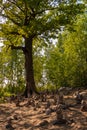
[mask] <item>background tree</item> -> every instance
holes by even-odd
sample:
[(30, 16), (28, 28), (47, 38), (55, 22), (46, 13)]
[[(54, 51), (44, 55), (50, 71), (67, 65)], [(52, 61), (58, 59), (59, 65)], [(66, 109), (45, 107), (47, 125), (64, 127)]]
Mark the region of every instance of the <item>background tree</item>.
[(66, 78), (64, 74), (65, 72), (64, 73), (65, 69), (65, 58), (64, 54), (63, 41), (62, 35), (60, 32), (57, 43), (51, 46), (49, 50), (48, 48), (47, 55), (47, 57), (45, 66), (47, 78), (49, 83), (57, 88), (61, 86), (66, 86), (68, 85), (67, 82)]
[(45, 45), (43, 40), (41, 39), (35, 39), (35, 42), (38, 44), (33, 45), (33, 55), (34, 69), (34, 75), (36, 86), (40, 87), (43, 86), (44, 86), (44, 81), (43, 77), (44, 65), (45, 60), (44, 49)]
[(50, 49), (48, 49), (48, 53), (47, 63), (45, 67), (46, 67), (47, 77), (49, 82), (55, 86), (60, 87), (64, 86), (68, 87), (77, 87), (75, 86), (82, 87), (86, 87), (87, 85), (87, 48), (87, 42), (86, 44), (87, 38), (87, 15), (85, 14), (78, 16), (78, 20), (76, 22), (73, 26), (73, 32), (66, 30), (60, 34), (59, 35), (58, 41), (57, 44)]
[(18, 89), (19, 90), (23, 88), (24, 84), (24, 64), (23, 66), (24, 60), (22, 52), (15, 50), (14, 50), (9, 49), (8, 51), (6, 46), (3, 47), (2, 48), (0, 54), (0, 61), (1, 59), (0, 66), (0, 87), (7, 87), (8, 91), (11, 93), (11, 92), (13, 93), (15, 92), (16, 94)]
[[(74, 29), (75, 31), (71, 33), (68, 32), (68, 35), (66, 34), (64, 42), (65, 45), (64, 45), (66, 56), (66, 61), (67, 65), (66, 70), (68, 73), (68, 77), (70, 77), (70, 80), (67, 82), (71, 82), (70, 84), (74, 86), (86, 86), (87, 84), (86, 80), (87, 76), (86, 71), (87, 73), (87, 60), (86, 62), (87, 56), (87, 52), (86, 48), (87, 46), (86, 42), (87, 36), (87, 26), (86, 22), (87, 20), (87, 16), (84, 14), (79, 17), (78, 18), (78, 19), (74, 27)], [(69, 70), (70, 67), (70, 72)], [(68, 64), (67, 62), (68, 60)]]
[(0, 27), (1, 31), (1, 35), (0, 37), (3, 37), (4, 39), (4, 44), (8, 44), (11, 48), (12, 49), (20, 49), (23, 51), (25, 58), (25, 66), (26, 88), (24, 94), (27, 98), (28, 96), (28, 95), (33, 93), (34, 92), (38, 93), (37, 92), (34, 79), (33, 62), (32, 54), (33, 50), (32, 48), (34, 39), (38, 37), (40, 38), (44, 38), (45, 40), (45, 41), (52, 37), (54, 38), (59, 31), (60, 27), (63, 26), (67, 25), (72, 24), (75, 19), (75, 17), (77, 14), (82, 12), (84, 5), (80, 4), (77, 4), (76, 1), (71, 0), (67, 2), (66, 0), (62, 1), (56, 0), (43, 0), (45, 1), (39, 0), (9, 0), (3, 1), (5, 0), (0, 0), (0, 14), (2, 17), (4, 21), (1, 25)]

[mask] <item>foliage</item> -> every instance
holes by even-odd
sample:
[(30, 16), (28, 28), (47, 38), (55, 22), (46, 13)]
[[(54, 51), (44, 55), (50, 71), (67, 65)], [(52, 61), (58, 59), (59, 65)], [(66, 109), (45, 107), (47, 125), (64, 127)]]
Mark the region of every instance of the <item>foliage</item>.
[[(67, 27), (65, 28), (72, 29), (69, 27), (72, 27), (73, 23), (76, 19), (77, 14), (81, 14), (84, 10), (85, 7), (84, 4), (78, 4), (77, 5), (76, 0), (70, 0), (67, 2), (66, 0), (62, 1), (56, 0), (43, 0), (45, 1), (39, 0), (9, 0), (3, 1), (5, 0), (0, 0), (0, 15), (4, 22), (0, 24), (0, 37), (3, 38), (4, 47), (0, 53), (1, 59), (0, 67), (1, 75), (0, 73), (1, 79), (0, 83), (3, 85), (5, 84), (3, 82), (7, 81), (9, 86), (11, 86), (12, 88), (13, 89), (9, 91), (14, 91), (13, 87), (24, 86), (24, 76), (25, 74), (23, 65), (24, 61), (24, 56), (23, 58), (22, 52), (15, 50), (13, 52), (9, 49), (15, 46), (21, 46), (22, 48), (26, 46), (25, 40), (28, 38), (32, 38), (33, 42), (33, 57), (35, 76), (34, 76), (36, 80), (36, 84), (43, 83), (44, 77), (41, 75), (45, 75), (44, 67), (46, 63), (45, 60), (47, 61), (45, 57), (41, 54), (41, 50), (43, 53), (45, 48), (45, 50), (51, 46), (52, 40), (53, 39), (57, 38), (62, 26)], [(60, 84), (63, 85), (67, 84), (65, 79), (61, 76), (64, 75), (64, 67), (62, 63), (63, 63), (64, 58), (62, 52), (60, 54), (60, 49), (56, 50), (55, 48), (53, 51), (51, 47), (51, 49), (53, 58), (55, 59), (54, 52), (59, 52), (57, 53), (56, 54), (56, 61), (59, 60), (58, 64), (60, 68), (60, 70), (56, 67), (52, 68), (56, 70), (56, 73), (53, 73), (53, 83), (57, 83), (56, 85)], [(61, 74), (60, 75), (59, 77), (58, 84), (55, 77), (57, 77), (57, 73)], [(57, 63), (53, 59), (51, 62), (53, 65)], [(48, 68), (49, 70), (50, 66), (52, 67), (50, 63), (47, 64), (49, 64)], [(50, 68), (50, 74), (52, 70)], [(6, 48), (7, 50), (7, 56), (6, 53)], [(61, 81), (64, 79), (64, 82)], [(28, 44), (30, 44), (29, 41)]]
[(87, 73), (86, 75), (87, 69), (87, 42), (86, 44), (87, 38), (87, 17), (86, 15), (83, 15), (79, 16), (77, 21), (74, 25), (74, 31), (72, 32), (67, 31), (69, 30), (64, 31), (63, 33), (59, 35), (59, 37), (57, 45), (51, 47), (53, 48), (49, 49), (48, 54), (50, 55), (48, 55), (46, 67), (48, 79), (51, 83), (57, 86), (69, 86), (73, 87), (77, 86), (82, 87), (86, 87), (87, 85)]
[(3, 47), (2, 48), (2, 49), (0, 53), (1, 54), (0, 59), (1, 57), (1, 61), (0, 64), (1, 62), (0, 71), (0, 82), (1, 86), (5, 87), (6, 85), (8, 86), (9, 84), (12, 88), (12, 86), (18, 87), (19, 86), (23, 86), (24, 84), (24, 68), (23, 64), (24, 60), (23, 56), (20, 51), (18, 52), (15, 50), (13, 51), (9, 49), (5, 46)]
[(23, 45), (23, 39), (24, 37), (28, 37), (33, 35), (42, 37), (46, 39), (46, 38), (48, 39), (50, 37), (54, 37), (57, 35), (53, 32), (58, 32), (60, 28), (60, 26), (63, 26), (71, 24), (72, 26), (73, 20), (74, 22), (76, 16), (78, 13), (82, 13), (85, 6), (83, 5), (85, 4), (77, 4), (76, 1), (77, 0), (73, 1), (71, 0), (67, 2), (64, 0), (63, 2), (56, 0), (57, 1), (52, 0), (48, 1), (50, 0), (41, 1), (43, 0), (37, 0), (35, 3), (35, 0), (24, 0), (26, 1), (20, 0), (16, 0), (14, 1), (8, 0), (4, 1), (0, 1), (0, 14), (4, 21), (3, 24), (0, 25), (1, 27), (0, 37), (6, 38), (4, 40), (5, 44), (9, 45), (13, 44), (15, 45), (19, 45), (17, 44)]

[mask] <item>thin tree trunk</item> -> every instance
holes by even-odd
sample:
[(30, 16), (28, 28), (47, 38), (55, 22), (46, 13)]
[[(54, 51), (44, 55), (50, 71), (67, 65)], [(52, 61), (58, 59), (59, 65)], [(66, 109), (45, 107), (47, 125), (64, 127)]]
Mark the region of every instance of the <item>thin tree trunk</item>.
[(34, 92), (37, 93), (38, 93), (36, 89), (34, 78), (33, 64), (32, 49), (32, 40), (34, 39), (30, 38), (25, 38), (25, 48), (24, 52), (25, 56), (25, 74), (26, 82), (26, 86), (24, 94), (25, 97), (29, 97), (30, 94), (31, 96)]

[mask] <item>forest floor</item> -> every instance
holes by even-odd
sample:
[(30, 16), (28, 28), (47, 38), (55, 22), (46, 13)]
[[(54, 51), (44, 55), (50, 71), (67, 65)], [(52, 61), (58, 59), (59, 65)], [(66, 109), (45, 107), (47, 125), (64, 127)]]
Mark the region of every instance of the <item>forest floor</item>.
[[(40, 97), (39, 96), (30, 98), (31, 99), (21, 99), (20, 103), (19, 104), (19, 100), (13, 101), (9, 101), (6, 103), (1, 103), (0, 106), (0, 130), (87, 130), (87, 112), (86, 110), (84, 111), (81, 110), (82, 104), (78, 103), (77, 103), (76, 99), (75, 94), (78, 90), (77, 89), (73, 90), (72, 89), (70, 90), (63, 91), (64, 97), (63, 101), (66, 105), (70, 107), (62, 107), (62, 111), (63, 117), (66, 121), (66, 123), (55, 123), (56, 121), (56, 101), (55, 97), (58, 98), (57, 96), (59, 95), (55, 94), (47, 94), (40, 99)], [(82, 96), (85, 101), (87, 100), (87, 90), (85, 89), (81, 89), (79, 92)]]

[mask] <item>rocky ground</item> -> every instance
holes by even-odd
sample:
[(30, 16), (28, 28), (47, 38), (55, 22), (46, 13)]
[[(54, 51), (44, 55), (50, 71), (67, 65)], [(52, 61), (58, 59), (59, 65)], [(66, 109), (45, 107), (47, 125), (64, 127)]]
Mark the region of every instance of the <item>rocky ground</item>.
[(0, 130), (87, 130), (87, 102), (86, 104), (87, 96), (87, 90), (81, 89), (79, 91), (76, 89), (66, 89), (64, 88), (59, 91), (61, 92), (55, 93), (49, 93), (47, 92), (43, 94), (40, 96), (35, 96), (31, 98), (27, 99), (20, 98), (7, 100), (7, 102), (5, 103), (0, 104)]

